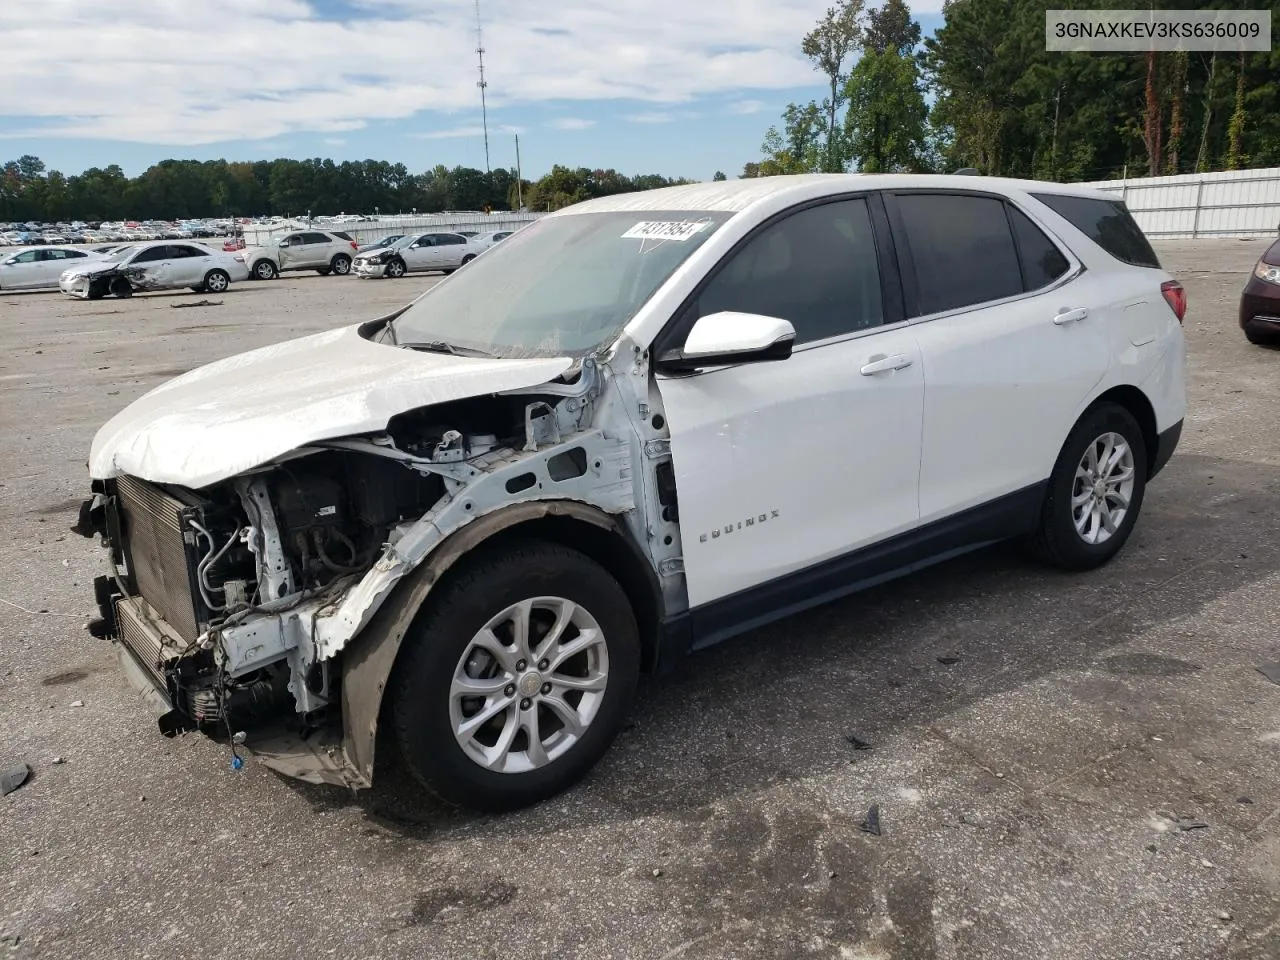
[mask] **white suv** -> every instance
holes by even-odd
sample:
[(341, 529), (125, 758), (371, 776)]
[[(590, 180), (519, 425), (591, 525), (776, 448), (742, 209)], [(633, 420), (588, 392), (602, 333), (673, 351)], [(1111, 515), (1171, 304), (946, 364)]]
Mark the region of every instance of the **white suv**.
[(1131, 536), (1147, 483), (1170, 460), (1184, 419), (1184, 297), (1120, 201), (1077, 186), (959, 176), (819, 175), (684, 186), (585, 202), (532, 223), (392, 316), (272, 346), (192, 371), (133, 403), (99, 431), (89, 457), (94, 490), (77, 526), (109, 544), (116, 567), (97, 581), (98, 635), (117, 637), (129, 673), (168, 710), (163, 727), (230, 730), (269, 767), (312, 780), (367, 787), (381, 720), (415, 778), (448, 801), (499, 810), (539, 801), (575, 782), (600, 758), (624, 722), (642, 670), (668, 669), (689, 651), (996, 540), (1022, 538), (1048, 563), (1078, 571), (1104, 565)]
[(273, 279), (283, 271), (302, 270), (313, 270), (322, 275), (345, 275), (350, 272), (352, 261), (359, 246), (347, 233), (306, 230), (289, 234), (260, 247), (250, 247), (241, 251), (252, 277), (259, 280)]

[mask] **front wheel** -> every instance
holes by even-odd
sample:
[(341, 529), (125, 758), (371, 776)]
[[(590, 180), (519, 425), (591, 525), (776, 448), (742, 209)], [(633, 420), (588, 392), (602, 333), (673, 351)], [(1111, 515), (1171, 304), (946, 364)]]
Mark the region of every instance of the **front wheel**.
[(267, 281), (275, 278), (278, 274), (275, 264), (266, 259), (261, 259), (254, 264), (253, 269), (253, 276), (260, 281)]
[(406, 272), (406, 265), (402, 260), (396, 259), (389, 262), (386, 267), (385, 272), (385, 276), (395, 279), (403, 277)]
[(1101, 403), (1087, 411), (1069, 434), (1050, 478), (1038, 528), (1032, 539), (1033, 550), (1042, 560), (1067, 570), (1082, 571), (1102, 566), (1119, 552), (1133, 530), (1143, 502), (1148, 468), (1147, 450), (1141, 429), (1129, 410), (1114, 403)]
[(448, 579), (428, 609), (411, 628), (389, 689), (394, 729), (402, 757), (413, 776), (430, 791), (448, 802), (484, 811), (505, 811), (533, 804), (563, 791), (584, 776), (611, 745), (633, 701), (640, 667), (639, 631), (625, 591), (607, 571), (579, 552), (556, 544), (530, 541), (480, 555)]
[(117, 277), (111, 284), (110, 291), (113, 295), (119, 298), (128, 298), (132, 296), (134, 292), (132, 285), (125, 277)]
[(330, 266), (333, 273), (340, 276), (349, 274), (351, 267), (351, 258), (344, 255), (340, 254), (333, 257)]
[(204, 280), (203, 289), (210, 293), (217, 294), (225, 292), (228, 288), (230, 284), (230, 276), (224, 271), (215, 269), (208, 272)]

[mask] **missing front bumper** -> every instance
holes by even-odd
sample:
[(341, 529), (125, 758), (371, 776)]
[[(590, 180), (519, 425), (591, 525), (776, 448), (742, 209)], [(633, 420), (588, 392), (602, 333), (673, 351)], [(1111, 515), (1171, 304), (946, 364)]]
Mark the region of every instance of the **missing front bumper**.
[[(168, 737), (200, 727), (180, 698), (181, 690), (177, 678), (178, 662), (190, 652), (189, 646), (140, 598), (118, 598), (114, 605), (114, 642), (124, 675), (158, 719), (159, 730)], [(266, 723), (246, 730), (242, 749), (264, 766), (291, 778), (315, 784), (325, 784), (357, 789), (370, 787), (369, 781), (346, 759), (340, 722), (304, 726), (300, 717)]]

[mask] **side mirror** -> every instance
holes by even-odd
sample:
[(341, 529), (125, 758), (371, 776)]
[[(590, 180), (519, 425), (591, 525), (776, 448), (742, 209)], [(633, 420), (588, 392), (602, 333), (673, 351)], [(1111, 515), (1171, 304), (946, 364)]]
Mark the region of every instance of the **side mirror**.
[(682, 349), (670, 352), (660, 358), (660, 366), (669, 369), (691, 370), (711, 366), (787, 359), (791, 355), (795, 338), (794, 326), (785, 319), (741, 312), (725, 311), (700, 317), (694, 324)]
[(283, 239), (278, 242), (278, 247), (283, 248), (289, 247), (291, 245), (291, 241), (287, 239)]

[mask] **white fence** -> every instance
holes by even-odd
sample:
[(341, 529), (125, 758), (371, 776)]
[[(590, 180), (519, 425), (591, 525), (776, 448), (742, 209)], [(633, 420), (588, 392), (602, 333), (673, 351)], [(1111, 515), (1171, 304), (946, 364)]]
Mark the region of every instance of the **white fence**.
[(485, 232), (516, 229), (538, 218), (539, 214), (504, 212), (497, 212), (490, 214), (476, 213), (436, 214), (413, 217), (384, 217), (377, 220), (343, 222), (292, 220), (276, 223), (257, 223), (245, 224), (240, 228), (247, 244), (258, 245), (299, 230), (338, 231), (349, 234), (357, 243), (366, 244), (393, 235), (406, 235), (430, 231), (470, 231)]
[(1124, 200), (1140, 226), (1149, 237), (1163, 239), (1224, 237), (1267, 237), (1280, 235), (1280, 167), (1123, 180), (1111, 180), (1082, 184), (1112, 193)]

